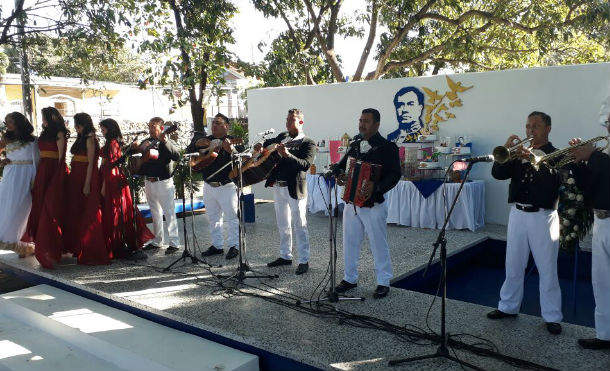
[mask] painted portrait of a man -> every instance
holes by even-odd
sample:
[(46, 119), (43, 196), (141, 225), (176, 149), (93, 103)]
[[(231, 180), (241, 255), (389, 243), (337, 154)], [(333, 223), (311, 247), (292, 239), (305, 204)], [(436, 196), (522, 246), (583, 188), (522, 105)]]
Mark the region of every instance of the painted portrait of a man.
[(390, 133), (386, 138), (392, 142), (401, 143), (414, 142), (423, 129), (422, 116), (424, 109), (424, 95), (417, 87), (409, 86), (401, 89), (395, 94), (393, 103), (395, 108), (398, 125), (398, 129)]

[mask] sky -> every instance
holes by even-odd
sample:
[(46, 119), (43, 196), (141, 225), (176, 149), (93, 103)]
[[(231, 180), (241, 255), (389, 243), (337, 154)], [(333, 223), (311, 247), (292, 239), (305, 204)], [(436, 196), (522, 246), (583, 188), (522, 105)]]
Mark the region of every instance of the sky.
[[(230, 50), (243, 60), (249, 62), (260, 62), (269, 50), (269, 46), (263, 49), (261, 53), (258, 48), (260, 41), (264, 40), (269, 44), (280, 33), (286, 30), (287, 26), (282, 19), (265, 18), (262, 13), (256, 10), (250, 0), (234, 0), (239, 9), (239, 13), (232, 19), (236, 44), (230, 47)], [(365, 43), (364, 39), (352, 38), (345, 39), (337, 35), (335, 43), (336, 53), (342, 57), (343, 73), (352, 76), (356, 69)], [(357, 11), (365, 8), (365, 0), (347, 0), (342, 7), (342, 14), (350, 15)], [(375, 68), (374, 49), (370, 54), (365, 67), (365, 73)], [(374, 45), (379, 41), (380, 29), (378, 28)]]

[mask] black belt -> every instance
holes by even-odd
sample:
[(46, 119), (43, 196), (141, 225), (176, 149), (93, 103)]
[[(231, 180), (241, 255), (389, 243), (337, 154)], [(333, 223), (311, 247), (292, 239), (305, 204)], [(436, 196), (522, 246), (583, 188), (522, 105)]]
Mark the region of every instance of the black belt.
[(541, 209), (540, 208), (533, 206), (526, 206), (518, 204), (515, 204), (515, 207), (519, 210), (526, 212), (537, 212)]
[(231, 180), (224, 180), (226, 181), (216, 182), (208, 182), (206, 181), (207, 184), (213, 187), (218, 187), (223, 186), (229, 183), (231, 183)]
[(165, 178), (157, 177), (148, 177), (147, 175), (146, 179), (147, 181), (152, 182), (163, 181), (169, 179), (169, 177)]

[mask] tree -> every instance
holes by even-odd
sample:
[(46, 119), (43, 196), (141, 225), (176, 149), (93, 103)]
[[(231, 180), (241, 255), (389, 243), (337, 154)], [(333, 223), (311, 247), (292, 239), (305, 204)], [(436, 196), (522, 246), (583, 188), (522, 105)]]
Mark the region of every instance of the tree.
[[(228, 21), (237, 10), (231, 0), (200, 1), (196, 0), (146, 0), (143, 5), (144, 11), (139, 14), (135, 21), (134, 34), (143, 33), (147, 37), (138, 50), (152, 54), (160, 68), (152, 67), (146, 70), (147, 77), (141, 85), (153, 83), (171, 87), (170, 97), (176, 100), (180, 106), (189, 102), (195, 130), (203, 130), (205, 117), (205, 101), (216, 85), (208, 83), (221, 81), (225, 66), (229, 63), (231, 57), (225, 45), (234, 41)], [(167, 21), (170, 16), (173, 22)]]
[[(126, 83), (137, 83), (142, 72), (146, 68), (141, 58), (124, 47), (110, 51), (103, 45), (91, 40), (87, 42), (78, 42), (64, 38), (55, 38), (40, 36), (35, 44), (29, 45), (28, 52), (30, 68), (40, 76), (55, 76), (79, 78), (86, 82), (93, 80)], [(7, 72), (12, 73), (20, 73), (21, 68), (20, 64), (19, 51), (14, 45), (4, 47), (10, 61)]]
[[(341, 15), (342, 0), (265, 1), (253, 0), (255, 7), (267, 16), (280, 17), (285, 21), (289, 34), (306, 34), (308, 41), (316, 39), (321, 52), (314, 50), (312, 42), (299, 44), (304, 52), (323, 58), (336, 81), (346, 81), (340, 58), (333, 47), (336, 35), (360, 37), (363, 41), (359, 63), (350, 80), (419, 75), (427, 73), (437, 74), (443, 67), (461, 71), (474, 71), (532, 66), (603, 61), (610, 55), (608, 24), (610, 17), (610, 3), (606, 0), (540, 0), (536, 1), (508, 0), (366, 0), (366, 11), (353, 17)], [(376, 65), (374, 70), (364, 73), (365, 63), (374, 48)], [(380, 28), (379, 43), (373, 45)]]

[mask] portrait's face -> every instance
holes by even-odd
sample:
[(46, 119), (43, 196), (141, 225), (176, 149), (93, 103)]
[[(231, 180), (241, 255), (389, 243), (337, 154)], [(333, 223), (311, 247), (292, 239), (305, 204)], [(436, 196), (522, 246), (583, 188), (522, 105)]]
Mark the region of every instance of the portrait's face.
[(43, 114), (42, 119), (42, 125), (43, 127), (47, 127), (48, 125), (48, 123), (45, 117), (44, 116)]
[(83, 127), (76, 124), (74, 124), (74, 128), (77, 134), (82, 134), (83, 130)]
[(419, 120), (422, 113), (423, 106), (419, 103), (417, 95), (415, 92), (410, 91), (398, 97), (395, 103), (397, 116), (399, 124), (408, 124), (415, 123), (419, 124)]
[(103, 136), (106, 136), (107, 132), (108, 134), (108, 130), (105, 126), (101, 126), (100, 124), (100, 130)]
[(221, 138), (226, 136), (228, 132), (228, 127), (224, 120), (220, 117), (215, 117), (212, 122), (212, 135), (216, 138)]
[(373, 114), (369, 113), (362, 113), (359, 120), (359, 131), (363, 138), (367, 140), (377, 133), (380, 123), (374, 120)]
[(532, 143), (533, 146), (545, 144), (548, 140), (548, 136), (551, 130), (551, 126), (547, 126), (544, 122), (543, 118), (538, 115), (528, 117), (526, 125), (526, 133), (527, 137), (533, 138)]
[(15, 131), (16, 128), (15, 123), (12, 117), (13, 116), (7, 115), (5, 118), (5, 122), (7, 131)]
[(286, 120), (286, 128), (288, 132), (292, 135), (297, 135), (303, 124), (303, 123), (299, 118), (296, 113), (292, 112), (294, 113), (288, 113)]
[(161, 134), (162, 130), (161, 124), (158, 122), (156, 122), (150, 121), (148, 125), (149, 133), (152, 138), (156, 138)]

